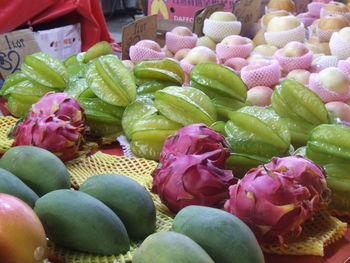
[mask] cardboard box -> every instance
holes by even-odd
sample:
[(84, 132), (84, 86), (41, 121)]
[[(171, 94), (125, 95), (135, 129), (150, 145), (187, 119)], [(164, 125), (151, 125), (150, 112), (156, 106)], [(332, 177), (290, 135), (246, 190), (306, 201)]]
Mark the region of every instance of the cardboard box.
[(81, 32), (80, 25), (78, 22), (77, 24), (65, 26), (47, 30), (38, 31), (34, 33), (35, 38), (39, 45), (41, 51), (47, 53), (60, 60), (63, 60), (70, 56), (81, 52)]
[(148, 15), (157, 15), (157, 19), (173, 20), (173, 21), (186, 23), (192, 25), (194, 21), (195, 12), (198, 10), (214, 4), (223, 3), (225, 11), (231, 12), (233, 8), (233, 5), (236, 0), (148, 0)]
[(33, 35), (33, 32), (29, 29), (24, 29), (7, 33), (0, 35), (0, 78), (4, 78), (14, 72), (20, 70), (20, 65), (22, 64), (24, 56), (29, 55), (33, 53), (40, 52), (40, 49)]

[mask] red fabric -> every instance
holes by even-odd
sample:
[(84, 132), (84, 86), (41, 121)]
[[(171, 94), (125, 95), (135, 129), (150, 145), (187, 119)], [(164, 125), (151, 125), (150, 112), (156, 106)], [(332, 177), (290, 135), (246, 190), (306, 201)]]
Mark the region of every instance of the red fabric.
[(114, 39), (110, 36), (100, 3), (100, 0), (37, 0), (33, 1), (23, 0), (10, 1), (6, 0), (0, 0), (0, 8), (1, 12), (0, 19), (0, 33), (8, 32), (22, 25), (26, 25), (30, 26), (52, 21), (58, 18), (66, 18), (69, 20), (76, 20), (80, 22), (81, 26), (82, 50), (84, 51), (96, 43), (102, 41), (114, 42)]

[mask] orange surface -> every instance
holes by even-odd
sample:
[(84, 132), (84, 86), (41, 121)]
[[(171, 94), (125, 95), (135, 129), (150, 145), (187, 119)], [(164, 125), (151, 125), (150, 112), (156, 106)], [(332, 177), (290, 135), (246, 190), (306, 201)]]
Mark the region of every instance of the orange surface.
[[(266, 263), (350, 263), (350, 227), (348, 227), (345, 237), (330, 245), (326, 247), (325, 252), (325, 257), (315, 256), (284, 256), (268, 254), (265, 254)], [(101, 150), (102, 152), (110, 154), (121, 155), (123, 154), (121, 149), (118, 144), (113, 144), (108, 146), (104, 146)], [(350, 225), (350, 218), (341, 218), (341, 220), (346, 222)]]

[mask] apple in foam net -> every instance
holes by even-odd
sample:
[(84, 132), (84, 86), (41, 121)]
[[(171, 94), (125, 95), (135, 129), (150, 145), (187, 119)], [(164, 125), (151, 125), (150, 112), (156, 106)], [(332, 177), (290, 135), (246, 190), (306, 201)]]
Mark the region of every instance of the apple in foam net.
[(173, 28), (171, 31), (173, 34), (181, 36), (191, 36), (193, 35), (191, 31), (191, 30), (186, 27), (180, 26)]
[(212, 62), (216, 63), (217, 62), (217, 58), (215, 52), (212, 50), (206, 47), (202, 46), (198, 46), (189, 51), (189, 52), (185, 58), (184, 59), (187, 63), (191, 64), (196, 65), (203, 62)]
[(274, 54), (278, 49), (276, 46), (267, 44), (262, 44), (264, 45), (259, 45), (255, 47), (253, 51), (255, 54), (259, 54), (263, 56), (273, 56)]
[(270, 60), (262, 59), (258, 59), (256, 60), (255, 60), (249, 63), (246, 67), (247, 70), (254, 70), (267, 66), (271, 64), (271, 61)]
[(332, 113), (343, 121), (350, 122), (350, 106), (347, 104), (343, 102), (337, 101), (333, 101), (335, 102), (329, 102), (325, 104), (326, 109)]
[(214, 12), (209, 18), (209, 20), (219, 21), (226, 22), (233, 21), (237, 21), (237, 20), (236, 16), (232, 13), (231, 12), (217, 11), (218, 12)]
[(328, 67), (319, 72), (317, 76), (318, 81), (322, 83), (324, 87), (334, 92), (341, 94), (345, 94), (348, 92), (349, 88), (349, 81), (345, 74), (337, 68), (335, 67)]
[(305, 55), (309, 51), (307, 47), (303, 44), (299, 42), (295, 41), (291, 41), (293, 42), (289, 42), (283, 49), (282, 55), (286, 57), (299, 57)]
[(161, 48), (158, 43), (152, 40), (142, 40), (138, 42), (134, 45), (136, 46), (145, 47), (153, 50), (156, 51), (160, 52), (161, 50)]
[(247, 91), (247, 97), (246, 101), (251, 103), (252, 105), (259, 106), (266, 106), (271, 105), (271, 98), (273, 91), (271, 88), (264, 86), (257, 86), (252, 88)]
[(222, 44), (229, 45), (244, 45), (249, 43), (247, 39), (247, 38), (241, 36), (235, 35), (231, 35), (226, 37), (221, 41)]
[(266, 31), (269, 32), (276, 32), (287, 31), (295, 28), (299, 26), (300, 26), (301, 23), (297, 17), (290, 15), (288, 16), (273, 17), (270, 21), (267, 27)]
[(291, 79), (295, 80), (304, 85), (307, 85), (309, 82), (309, 78), (311, 73), (309, 71), (302, 69), (296, 69), (289, 72), (286, 77), (287, 79)]
[(350, 42), (350, 27), (345, 27), (341, 29), (338, 33), (342, 38), (343, 39), (348, 42)]

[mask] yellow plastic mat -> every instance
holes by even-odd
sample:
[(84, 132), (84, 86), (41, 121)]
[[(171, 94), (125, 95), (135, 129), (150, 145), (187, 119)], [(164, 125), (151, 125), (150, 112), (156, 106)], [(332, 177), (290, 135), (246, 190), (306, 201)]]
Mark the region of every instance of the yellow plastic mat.
[(8, 138), (8, 135), (13, 126), (15, 125), (18, 120), (18, 119), (15, 118), (10, 116), (0, 116), (0, 154), (2, 154), (6, 152), (12, 145), (13, 144), (13, 140)]
[[(325, 246), (337, 240), (343, 236), (347, 228), (347, 224), (342, 222), (324, 210), (317, 215), (313, 221), (309, 221), (303, 225), (303, 230), (300, 236), (296, 238), (290, 235), (285, 238), (287, 246), (282, 248), (279, 243), (273, 244), (263, 244), (262, 248), (265, 252), (286, 255), (314, 255), (323, 256)], [(131, 177), (149, 190), (151, 186), (152, 182), (151, 172), (156, 168), (156, 162), (138, 158), (130, 158), (122, 156), (115, 156), (99, 152), (89, 157), (81, 158), (70, 163), (67, 166), (71, 174), (71, 180), (76, 189), (89, 177), (101, 173), (116, 173)], [(50, 253), (52, 258), (59, 262), (70, 263), (108, 263), (127, 262), (131, 260), (133, 252), (138, 244), (132, 244), (131, 250), (127, 253), (123, 255), (101, 256), (90, 254), (71, 251), (58, 247), (51, 243), (50, 246)], [(157, 231), (168, 231), (171, 227), (173, 214), (162, 204), (158, 196), (151, 193), (157, 209)]]
[[(150, 189), (152, 182), (151, 172), (156, 168), (157, 164), (156, 162), (138, 158), (130, 158), (122, 156), (115, 156), (98, 152), (91, 156), (86, 158), (80, 158), (67, 164), (68, 169), (71, 175), (71, 180), (74, 187), (77, 188), (88, 178), (96, 174), (109, 173), (114, 173), (128, 176), (137, 181), (148, 190)], [(127, 253), (123, 255), (102, 256), (72, 251), (59, 247), (52, 243), (50, 243), (50, 257), (54, 262), (75, 263), (122, 263), (131, 261), (133, 251), (135, 250), (138, 244), (134, 243), (131, 244), (131, 250)], [(158, 196), (151, 193), (152, 199), (154, 200), (157, 210), (156, 231), (166, 231), (170, 229), (172, 224), (171, 212), (162, 204)]]
[(308, 255), (323, 256), (325, 247), (343, 237), (347, 229), (347, 224), (341, 221), (335, 217), (331, 216), (328, 211), (321, 211), (315, 216), (313, 220), (307, 221), (303, 226), (301, 234), (297, 237), (295, 235), (290, 235), (285, 237), (285, 241), (287, 246), (282, 246), (278, 243), (268, 244), (263, 244), (262, 248), (264, 252), (283, 255)]

